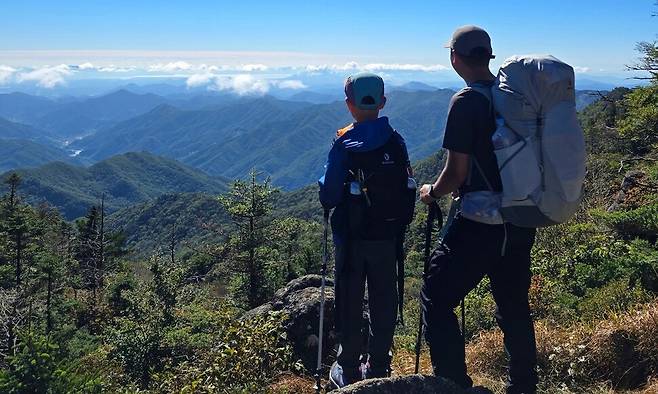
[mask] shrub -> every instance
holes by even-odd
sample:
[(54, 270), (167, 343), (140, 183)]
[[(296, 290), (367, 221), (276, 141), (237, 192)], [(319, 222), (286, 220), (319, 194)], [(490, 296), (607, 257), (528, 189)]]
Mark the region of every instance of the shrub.
[(656, 237), (658, 233), (658, 203), (655, 202), (638, 208), (625, 211), (605, 212), (597, 212), (596, 216), (602, 220), (606, 225), (616, 231), (620, 237), (626, 239), (641, 238), (647, 240), (652, 243), (656, 241)]
[[(217, 312), (210, 312), (207, 316), (218, 325), (204, 328), (207, 334), (215, 333), (212, 338), (202, 338), (198, 335), (191, 341), (196, 342), (201, 347), (185, 361), (158, 375), (154, 379), (158, 391), (169, 392), (179, 392), (210, 393), (219, 391), (228, 392), (264, 392), (271, 380), (281, 371), (295, 369), (291, 348), (287, 343), (282, 325), (284, 318), (282, 314), (276, 313), (246, 321), (238, 320), (233, 312), (225, 306)], [(179, 328), (180, 332), (172, 333), (171, 339), (177, 338), (182, 340), (185, 334), (192, 334), (189, 338), (194, 338), (193, 332), (200, 328), (194, 329), (194, 324)], [(205, 345), (206, 339), (211, 339), (211, 346)]]
[(97, 392), (100, 387), (100, 381), (77, 371), (75, 363), (67, 364), (67, 360), (63, 359), (59, 346), (48, 337), (32, 333), (21, 333), (19, 337), (18, 349), (14, 355), (7, 357), (8, 368), (0, 370), (0, 393), (23, 393), (28, 394), (51, 393), (88, 393)]

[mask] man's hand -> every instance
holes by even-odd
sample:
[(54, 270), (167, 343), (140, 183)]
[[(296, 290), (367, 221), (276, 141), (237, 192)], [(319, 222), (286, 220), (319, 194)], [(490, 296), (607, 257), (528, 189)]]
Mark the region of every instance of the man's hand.
[(437, 200), (429, 194), (432, 189), (432, 185), (430, 184), (425, 184), (421, 187), (420, 192), (420, 198), (422, 202), (428, 205), (429, 205)]

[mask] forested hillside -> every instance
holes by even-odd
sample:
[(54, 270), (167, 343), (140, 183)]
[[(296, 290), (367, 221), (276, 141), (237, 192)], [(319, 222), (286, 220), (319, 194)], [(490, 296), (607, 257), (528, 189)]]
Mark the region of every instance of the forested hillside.
[[(211, 177), (200, 171), (186, 166), (173, 160), (160, 157), (144, 152), (119, 155), (97, 163), (87, 168), (60, 162), (54, 162), (32, 169), (23, 169), (5, 173), (0, 178), (6, 179), (14, 172), (21, 175), (23, 181), (22, 192), (28, 202), (35, 204), (46, 202), (60, 211), (64, 217), (70, 220), (83, 216), (91, 206), (98, 204), (101, 197), (105, 197), (106, 210), (110, 213), (120, 208), (155, 198), (165, 193), (180, 192), (201, 192), (218, 193), (227, 189), (226, 179)], [(0, 190), (7, 190), (4, 184)]]
[[(333, 131), (351, 122), (343, 102), (313, 105), (265, 97), (246, 101), (240, 101), (217, 108), (192, 111), (179, 109), (169, 105), (157, 107), (151, 112), (118, 124), (72, 144), (73, 148), (82, 150), (81, 157), (97, 160), (128, 151), (143, 150), (173, 158), (214, 175), (219, 175), (231, 178), (245, 176), (253, 166), (271, 176), (275, 184), (288, 189), (304, 186), (314, 181), (321, 173), (325, 155), (331, 142)], [(425, 157), (440, 146), (442, 125), (445, 121), (448, 102), (454, 92), (449, 90), (407, 92), (395, 91), (389, 95), (389, 105), (383, 112), (391, 118), (391, 124), (404, 135), (410, 148), (410, 156), (415, 160)]]

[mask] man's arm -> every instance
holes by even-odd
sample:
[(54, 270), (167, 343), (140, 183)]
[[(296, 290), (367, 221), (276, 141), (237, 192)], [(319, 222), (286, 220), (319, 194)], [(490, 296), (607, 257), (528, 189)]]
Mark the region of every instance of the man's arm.
[[(422, 185), (420, 192), (421, 200), (427, 204), (431, 203), (441, 196), (457, 191), (467, 178), (470, 164), (470, 156), (473, 152), (476, 131), (473, 119), (474, 98), (479, 97), (479, 93), (469, 94), (465, 91), (460, 91), (451, 98), (443, 141), (443, 147), (447, 153), (446, 163), (443, 170), (433, 185)], [(432, 196), (428, 195), (432, 189)]]
[(344, 185), (348, 175), (347, 154), (338, 141), (336, 141), (329, 153), (324, 176), (319, 179), (318, 183), (320, 187), (320, 191), (319, 195), (321, 203), (325, 209), (331, 209), (335, 207), (341, 202), (344, 191)]
[[(447, 159), (443, 170), (433, 185), (428, 184), (421, 186), (420, 195), (422, 201), (427, 204), (431, 203), (441, 196), (455, 192), (464, 183), (468, 174), (470, 162), (470, 155), (454, 151), (447, 150)], [(433, 197), (429, 195), (431, 189)]]

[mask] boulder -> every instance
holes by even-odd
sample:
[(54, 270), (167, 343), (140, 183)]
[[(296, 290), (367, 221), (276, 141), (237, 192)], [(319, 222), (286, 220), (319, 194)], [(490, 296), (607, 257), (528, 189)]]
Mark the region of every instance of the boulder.
[(482, 393), (492, 393), (489, 391), (480, 391), (481, 389), (476, 388), (466, 391), (461, 388), (451, 381), (445, 379), (432, 376), (418, 375), (410, 375), (397, 377), (365, 380), (345, 387), (341, 389), (332, 391), (332, 393), (339, 394), (395, 394), (399, 393), (412, 394), (423, 394), (427, 393), (440, 394), (459, 394)]
[[(316, 367), (319, 325), (319, 317), (321, 292), (320, 288), (322, 279), (320, 275), (308, 275), (296, 279), (290, 282), (283, 288), (278, 290), (270, 302), (248, 311), (243, 315), (242, 319), (248, 319), (265, 314), (271, 311), (283, 311), (287, 316), (284, 326), (287, 336), (291, 343), (295, 357), (300, 360), (308, 371), (314, 372)], [(336, 344), (336, 336), (333, 325), (334, 319), (334, 296), (333, 281), (327, 278), (325, 290), (325, 299), (323, 348), (324, 362), (328, 364), (335, 355), (334, 348)]]
[(650, 201), (653, 192), (655, 187), (648, 178), (648, 176), (645, 172), (638, 170), (634, 170), (626, 173), (612, 203), (608, 208), (609, 212), (628, 209), (635, 209), (642, 206)]

